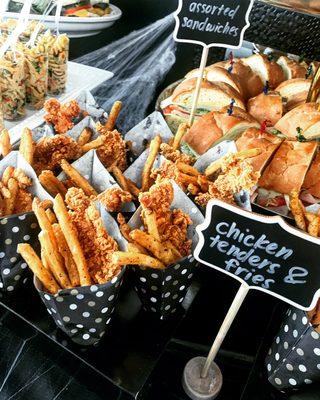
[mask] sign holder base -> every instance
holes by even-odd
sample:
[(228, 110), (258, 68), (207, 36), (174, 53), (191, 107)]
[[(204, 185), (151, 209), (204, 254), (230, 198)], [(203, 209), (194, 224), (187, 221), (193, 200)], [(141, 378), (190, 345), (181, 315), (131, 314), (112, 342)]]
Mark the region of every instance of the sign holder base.
[(183, 374), (182, 383), (184, 390), (189, 397), (193, 400), (212, 400), (216, 398), (220, 391), (222, 386), (223, 379), (221, 371), (217, 364), (214, 362), (211, 363), (206, 377), (202, 377), (201, 375), (206, 362), (206, 357), (195, 357), (190, 360), (186, 365)]

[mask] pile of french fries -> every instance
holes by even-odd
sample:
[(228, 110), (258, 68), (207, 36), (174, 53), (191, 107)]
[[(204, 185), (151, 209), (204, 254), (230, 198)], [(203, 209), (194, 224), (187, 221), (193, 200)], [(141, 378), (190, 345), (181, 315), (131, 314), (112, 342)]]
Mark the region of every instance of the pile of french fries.
[(23, 243), (18, 245), (18, 252), (24, 259), (34, 274), (41, 282), (46, 291), (52, 294), (56, 294), (59, 290), (81, 286), (87, 286), (91, 284), (91, 278), (88, 269), (85, 257), (78, 238), (76, 229), (71, 220), (62, 197), (58, 194), (54, 199), (53, 210), (49, 209), (45, 210), (36, 197), (33, 201), (32, 208), (37, 218), (41, 231), (39, 234), (39, 239), (41, 246), (41, 258), (39, 258), (33, 248), (28, 244)]
[(307, 211), (306, 210), (303, 204), (299, 198), (299, 194), (298, 191), (293, 191), (290, 196), (290, 208), (295, 220), (297, 227), (302, 230), (310, 234), (311, 236), (318, 237), (320, 236), (320, 213), (315, 214)]

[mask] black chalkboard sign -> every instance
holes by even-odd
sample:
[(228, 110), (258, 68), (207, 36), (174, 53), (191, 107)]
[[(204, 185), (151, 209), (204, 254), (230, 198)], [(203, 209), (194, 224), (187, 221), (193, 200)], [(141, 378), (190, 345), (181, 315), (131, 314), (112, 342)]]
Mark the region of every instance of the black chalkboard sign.
[(280, 216), (268, 217), (249, 212), (217, 200), (213, 200), (208, 203), (205, 222), (196, 228), (199, 235), (199, 241), (194, 254), (198, 261), (229, 275), (243, 283), (247, 284), (249, 288), (263, 291), (281, 299), (303, 310), (310, 310), (314, 308), (320, 293), (320, 239), (312, 237), (290, 226)]
[(218, 47), (237, 48), (241, 47), (245, 30), (249, 27), (249, 15), (253, 5), (253, 0), (205, 0), (201, 1), (183, 0), (179, 0), (179, 7), (175, 14), (176, 22), (174, 37), (176, 41), (200, 44), (206, 47)]

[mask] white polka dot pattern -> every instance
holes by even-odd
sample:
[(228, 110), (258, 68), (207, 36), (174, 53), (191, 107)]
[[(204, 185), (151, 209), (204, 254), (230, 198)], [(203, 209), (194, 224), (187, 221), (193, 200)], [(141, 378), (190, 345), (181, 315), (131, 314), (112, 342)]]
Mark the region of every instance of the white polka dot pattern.
[(168, 317), (181, 308), (181, 304), (183, 301), (193, 276), (193, 271), (197, 263), (194, 258), (186, 257), (177, 264), (170, 266), (163, 270), (156, 271), (150, 268), (133, 268), (134, 280), (133, 286), (139, 297), (145, 310), (156, 314), (161, 319)]
[(269, 381), (273, 386), (279, 390), (283, 391), (294, 388), (296, 389), (301, 386), (310, 384), (315, 381), (319, 381), (320, 377), (319, 371), (320, 369), (320, 336), (309, 323), (308, 319), (305, 312), (292, 308), (286, 313), (286, 317), (278, 334), (275, 338), (266, 358), (265, 363)]
[(45, 293), (39, 290), (38, 291), (42, 300), (45, 304), (49, 313), (59, 327), (76, 343), (82, 345), (90, 345), (97, 344), (104, 334), (111, 321), (111, 317), (116, 303), (120, 287), (117, 283), (121, 283), (125, 270), (123, 270), (117, 278), (111, 282), (101, 285), (94, 285), (86, 287), (79, 287), (75, 289), (65, 289), (61, 291), (55, 296)]
[[(37, 236), (39, 232), (34, 213), (31, 212), (26, 214), (4, 218), (0, 218), (0, 236), (2, 244), (0, 254), (0, 289), (9, 292), (14, 292), (22, 286), (29, 282), (32, 275), (26, 264), (22, 258), (17, 252), (17, 245), (20, 243), (29, 243), (33, 245), (38, 242)], [(31, 225), (36, 227), (32, 229)]]

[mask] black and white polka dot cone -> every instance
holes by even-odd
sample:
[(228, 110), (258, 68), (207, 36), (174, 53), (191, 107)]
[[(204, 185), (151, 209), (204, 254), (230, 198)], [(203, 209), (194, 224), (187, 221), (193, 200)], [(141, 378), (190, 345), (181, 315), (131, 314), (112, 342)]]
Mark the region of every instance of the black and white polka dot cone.
[(161, 270), (157, 269), (134, 267), (134, 288), (140, 299), (144, 310), (151, 312), (161, 319), (165, 319), (179, 310), (192, 280), (194, 269), (198, 263), (192, 255), (183, 259), (178, 263)]
[(39, 227), (35, 216), (33, 212), (24, 214), (9, 216), (8, 217), (0, 218), (0, 290), (8, 292), (15, 292), (20, 287), (26, 284), (31, 275), (27, 266), (27, 265), (22, 258), (17, 252), (17, 245), (20, 243), (30, 243), (35, 249), (38, 244), (38, 239)]
[(293, 390), (320, 380), (320, 335), (315, 330), (310, 323), (305, 312), (294, 308), (288, 310), (286, 317), (269, 351), (265, 361), (268, 375), (269, 382), (277, 389), (283, 391)]
[(110, 324), (117, 300), (125, 271), (124, 268), (118, 276), (113, 278), (110, 282), (84, 287), (79, 287), (72, 289), (63, 289), (57, 295), (52, 295), (44, 292), (41, 283), (35, 278), (34, 282), (40, 296), (46, 307), (48, 312), (52, 317), (58, 327), (62, 330), (70, 337), (72, 341), (80, 345), (96, 345), (105, 334)]

